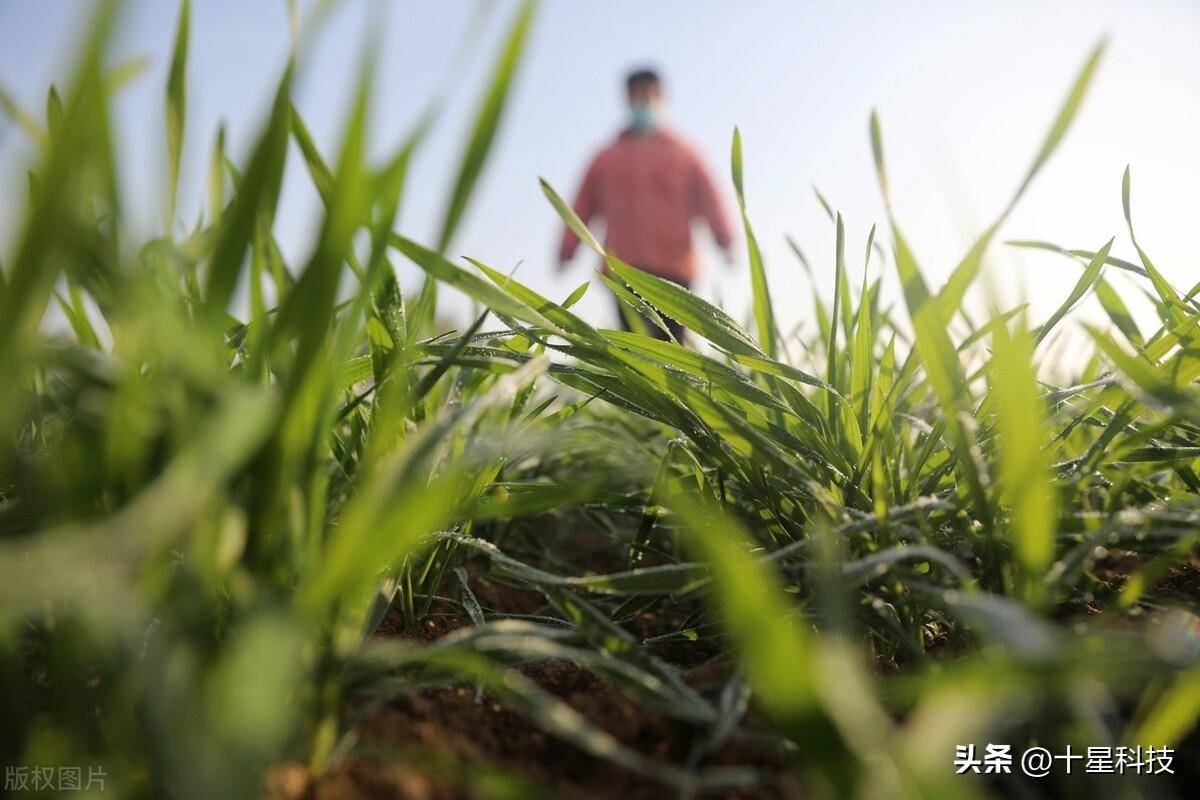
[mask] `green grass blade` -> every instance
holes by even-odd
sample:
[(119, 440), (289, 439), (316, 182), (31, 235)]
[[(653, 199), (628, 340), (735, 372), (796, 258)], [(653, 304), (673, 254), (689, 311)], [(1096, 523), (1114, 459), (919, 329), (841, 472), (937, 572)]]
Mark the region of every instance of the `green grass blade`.
[(564, 201), (558, 193), (543, 179), (539, 178), (539, 183), (543, 192), (563, 221), (582, 242), (599, 255), (603, 256), (605, 252), (603, 247), (599, 241), (579, 218), (570, 205)]
[(217, 242), (209, 262), (204, 301), (211, 316), (223, 314), (232, 296), (238, 280), (246, 250), (257, 227), (263, 219), (272, 220), (282, 182), (290, 117), (290, 93), (292, 69), (289, 64), (277, 89), (270, 118), (259, 139), (233, 201), (222, 217), (218, 227)]
[(499, 288), (455, 265), (437, 253), (397, 234), (393, 234), (390, 239), (391, 245), (425, 271), (430, 277), (453, 286), (494, 311), (558, 333), (558, 327), (548, 318)]
[(841, 313), (842, 304), (850, 302), (848, 296), (844, 296), (842, 290), (845, 271), (845, 259), (844, 255), (845, 245), (844, 225), (840, 214), (836, 214), (835, 266), (835, 288), (829, 335), (826, 347), (827, 358), (826, 371), (826, 380), (831, 386), (839, 387), (838, 365), (839, 359), (837, 340), (838, 323)]
[(32, 115), (21, 107), (9, 91), (0, 84), (0, 109), (21, 128), (32, 141), (40, 145), (45, 145), (49, 138), (47, 133)]
[[(39, 181), (8, 269), (5, 291), (0, 297), (0, 369), (11, 376), (17, 351), (24, 348), (40, 321), (63, 263), (61, 246), (78, 233), (71, 228), (79, 222), (75, 196), (72, 190), (77, 177), (89, 168), (104, 176), (111, 176), (112, 170), (108, 123), (108, 96), (103, 81), (103, 58), (115, 17), (116, 3), (106, 2), (100, 5), (93, 19), (77, 65), (65, 109), (62, 136), (51, 144), (39, 171)], [(4, 420), (5, 400), (0, 400), (0, 420)]]
[(1107, 47), (1107, 40), (1101, 40), (1091, 51), (1071, 87), (1065, 100), (1058, 113), (1022, 183), (1010, 206), (1015, 204), (1017, 200), (1059, 145), (1069, 129), (1081, 105), (1100, 62)]
[[(294, 336), (297, 342), (295, 353), (288, 373), (291, 396), (298, 391), (322, 348), (326, 347), (334, 314), (338, 284), (351, 247), (353, 234), (367, 221), (373, 198), (364, 161), (370, 69), (368, 60), (362, 71), (352, 112), (347, 121), (341, 152), (330, 199), (314, 253), (282, 305), (272, 333), (272, 345), (277, 347)], [(285, 118), (291, 120), (290, 105), (282, 112)]]
[(703, 300), (677, 284), (634, 268), (609, 255), (606, 260), (612, 272), (663, 313), (717, 345), (734, 353), (759, 356), (764, 354), (747, 333), (722, 310)]
[(1100, 280), (1102, 270), (1107, 260), (1108, 253), (1114, 240), (1110, 239), (1108, 243), (1092, 258), (1066, 300), (1056, 310), (1047, 321), (1037, 328), (1035, 335), (1035, 346), (1044, 340), (1053, 329), (1069, 312), (1092, 288)]
[(186, 119), (186, 79), (190, 18), (190, 0), (182, 0), (166, 88), (166, 122), (169, 186), (167, 207), (166, 211), (168, 231), (173, 223), (176, 201)]
[(1138, 242), (1135, 234), (1131, 216), (1131, 178), (1129, 166), (1124, 171), (1122, 182), (1122, 206), (1130, 237), (1154, 289), (1165, 308), (1166, 321), (1171, 332), (1180, 337), (1190, 336), (1200, 319), (1182, 302), (1177, 292), (1154, 265)]
[(472, 130), (444, 216), (438, 239), (438, 252), (444, 252), (457, 229), (492, 145), (510, 92), (514, 76), (523, 51), (527, 35), (536, 5), (535, 0), (526, 0), (519, 9), (507, 36), (501, 54), (492, 71), (491, 83), (477, 112)]
[[(1051, 243), (1033, 240), (1010, 240), (1004, 243), (1009, 246), (1028, 249), (1044, 250), (1080, 260), (1085, 264), (1095, 257), (1096, 252), (1080, 249), (1066, 249)], [(1140, 266), (1111, 255), (1106, 258), (1106, 264), (1146, 277), (1148, 276), (1144, 268)]]
[(1103, 308), (1116, 328), (1134, 345), (1140, 347), (1144, 344), (1144, 338), (1131, 313), (1119, 294), (1107, 281), (1101, 278), (1096, 285), (1096, 294)]
[(751, 226), (746, 208), (743, 181), (743, 162), (740, 132), (736, 127), (733, 134), (731, 152), (731, 170), (746, 240), (753, 299), (753, 305), (759, 343), (765, 353), (775, 359), (778, 348), (776, 324), (761, 252)]
[(290, 132), (300, 150), (311, 179), (324, 205), (328, 206), (332, 198), (334, 178), (332, 172), (321, 155), (307, 127), (297, 109), (292, 105), (290, 113)]
[(1053, 559), (1058, 514), (1057, 503), (1046, 446), (1050, 436), (1033, 363), (1035, 341), (1019, 319), (1012, 335), (1006, 326), (997, 326), (992, 334), (993, 354), (989, 375), (991, 395), (996, 400), (1000, 444), (998, 477), (1003, 487), (1002, 500), (1011, 510), (1011, 529), (1016, 558), (1023, 571), (1027, 600), (1034, 606), (1041, 605), (1041, 577)]
[(955, 268), (939, 294), (939, 301), (947, 318), (957, 311), (968, 288), (974, 281), (982, 264), (983, 257), (996, 233), (1015, 207), (1021, 197), (1061, 142), (1071, 125), (1086, 94), (1106, 47), (1106, 42), (1102, 41), (1092, 50), (1070, 88), (1069, 92), (1024, 179), (999, 217), (979, 238), (966, 255)]
[(47, 131), (50, 139), (54, 139), (61, 135), (65, 114), (62, 100), (56, 88), (52, 84), (47, 96)]
[[(866, 433), (869, 423), (872, 380), (874, 365), (872, 356), (875, 338), (868, 285), (868, 271), (864, 265), (864, 271), (858, 311), (855, 322), (851, 361), (851, 371), (850, 400), (858, 405), (859, 428)], [(868, 240), (873, 242), (875, 230), (873, 226)], [(871, 244), (867, 245), (867, 258), (869, 262)]]
[(1192, 667), (1181, 674), (1176, 681), (1161, 697), (1148, 712), (1143, 720), (1127, 734), (1126, 741), (1131, 746), (1173, 747), (1192, 730), (1200, 717), (1200, 667)]

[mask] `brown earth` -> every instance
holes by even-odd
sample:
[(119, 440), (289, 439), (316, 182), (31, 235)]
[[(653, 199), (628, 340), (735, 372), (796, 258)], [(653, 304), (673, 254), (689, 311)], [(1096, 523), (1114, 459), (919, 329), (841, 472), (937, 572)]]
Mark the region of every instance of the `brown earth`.
[[(397, 760), (357, 757), (346, 760), (316, 782), (307, 796), (319, 800), (342, 800), (374, 798), (457, 798), (484, 795), (476, 773), (487, 768), (511, 770), (527, 781), (526, 791), (553, 797), (650, 799), (675, 797), (677, 793), (652, 780), (595, 757), (544, 732), (519, 713), (509, 709), (486, 692), (477, 697), (474, 688), (461, 686), (427, 691), (400, 698), (367, 722), (362, 731), (362, 741), (410, 755)], [(682, 723), (632, 702), (607, 681), (575, 665), (562, 661), (523, 666), (521, 672), (629, 747), (659, 760), (681, 763), (685, 759), (693, 736)], [(706, 763), (713, 765), (758, 762), (759, 766), (778, 767), (781, 757), (778, 753), (745, 751), (729, 745)], [(783, 797), (778, 787), (766, 786), (724, 797), (762, 798)], [(421, 770), (414, 762), (412, 753), (436, 753), (434, 770)]]
[[(445, 800), (474, 797), (551, 797), (644, 799), (677, 797), (675, 789), (594, 756), (549, 734), (487, 693), (478, 693), (469, 685), (425, 690), (396, 699), (365, 722), (355, 752), (314, 781), (302, 765), (277, 765), (268, 776), (267, 795), (272, 800), (370, 800), (385, 798), (409, 800)], [(554, 661), (520, 666), (523, 675), (566, 703), (628, 747), (660, 761), (683, 764), (699, 732), (666, 715), (635, 702), (604, 679), (570, 662)], [(766, 778), (760, 786), (719, 796), (733, 798), (773, 798), (797, 796), (797, 789), (781, 772), (786, 757), (781, 751), (730, 743), (704, 760), (704, 766), (735, 765), (757, 767)], [(680, 667), (689, 683), (704, 690), (722, 684), (730, 670), (711, 643), (672, 639), (651, 648), (657, 656)], [(484, 608), (500, 614), (536, 614), (549, 612), (543, 595), (478, 576), (471, 579), (472, 590)], [(1192, 558), (1175, 565), (1147, 595), (1156, 599), (1200, 603), (1200, 558)], [(418, 631), (406, 632), (395, 608), (381, 624), (378, 635), (430, 641), (470, 623), (449, 613), (432, 615)], [(1115, 591), (1145, 560), (1118, 552), (1099, 562), (1092, 574)], [(625, 626), (642, 639), (678, 628), (678, 617), (647, 611)], [(1058, 609), (1060, 621), (1092, 614), (1094, 609), (1082, 605)], [(1180, 745), (1183, 753), (1197, 752), (1199, 732)]]
[[(676, 789), (598, 758), (541, 730), (538, 726), (491, 695), (462, 685), (427, 690), (396, 698), (362, 725), (355, 753), (313, 781), (301, 764), (275, 766), (268, 776), (267, 795), (270, 800), (362, 800), (384, 798), (411, 800), (444, 800), (480, 797), (559, 797), (646, 800), (678, 797)], [(637, 703), (604, 678), (567, 661), (547, 661), (517, 667), (524, 676), (563, 701), (626, 746), (656, 760), (683, 765), (701, 732), (656, 710)], [(727, 742), (719, 751), (704, 758), (703, 766), (751, 766), (763, 770), (767, 782), (752, 789), (707, 796), (734, 798), (776, 798), (789, 796), (775, 777), (785, 758), (777, 749)], [(651, 647), (653, 653), (684, 670), (685, 679), (700, 689), (716, 686), (729, 675), (730, 665), (713, 660), (717, 649), (708, 643), (672, 640)], [(503, 614), (539, 614), (549, 610), (542, 594), (478, 576), (471, 579), (471, 588), (485, 610)], [(431, 641), (471, 623), (457, 616), (435, 611), (417, 631), (405, 632), (401, 613), (394, 606), (377, 630), (379, 636)], [(647, 611), (626, 626), (637, 636), (646, 637), (677, 629), (678, 619)]]

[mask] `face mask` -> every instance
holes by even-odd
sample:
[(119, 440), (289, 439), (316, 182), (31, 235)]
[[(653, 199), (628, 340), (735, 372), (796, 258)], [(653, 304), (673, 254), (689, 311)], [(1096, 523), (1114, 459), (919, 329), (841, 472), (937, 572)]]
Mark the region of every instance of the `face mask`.
[(659, 116), (657, 108), (650, 104), (639, 104), (632, 107), (631, 122), (631, 126), (633, 130), (639, 133), (645, 133), (655, 128), (657, 124)]

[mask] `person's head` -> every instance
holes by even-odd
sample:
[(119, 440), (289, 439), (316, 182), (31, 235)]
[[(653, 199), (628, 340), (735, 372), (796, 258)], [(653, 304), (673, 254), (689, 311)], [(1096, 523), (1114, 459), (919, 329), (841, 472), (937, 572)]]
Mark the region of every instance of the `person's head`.
[(627, 97), (632, 116), (631, 125), (636, 131), (645, 132), (654, 128), (658, 124), (661, 111), (663, 95), (661, 79), (655, 70), (648, 68), (641, 68), (630, 73), (626, 79)]

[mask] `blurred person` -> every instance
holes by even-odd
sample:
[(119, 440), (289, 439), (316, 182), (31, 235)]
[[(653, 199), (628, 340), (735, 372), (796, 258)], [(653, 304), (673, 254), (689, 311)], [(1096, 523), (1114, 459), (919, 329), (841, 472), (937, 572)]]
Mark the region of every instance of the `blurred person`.
[[(728, 263), (732, 264), (730, 227), (723, 204), (698, 153), (663, 123), (663, 84), (654, 69), (640, 69), (627, 75), (626, 86), (630, 115), (625, 129), (591, 161), (572, 207), (585, 224), (599, 216), (606, 223), (605, 248), (625, 263), (689, 288), (699, 276), (701, 266), (692, 243), (691, 223), (698, 218), (705, 220)], [(579, 238), (564, 225), (559, 252), (558, 271), (565, 271), (579, 244)], [(677, 341), (683, 342), (684, 333), (682, 324), (663, 318)], [(629, 321), (617, 299), (617, 312), (623, 328), (630, 331)], [(647, 322), (646, 329), (657, 338), (667, 339), (660, 329)]]

